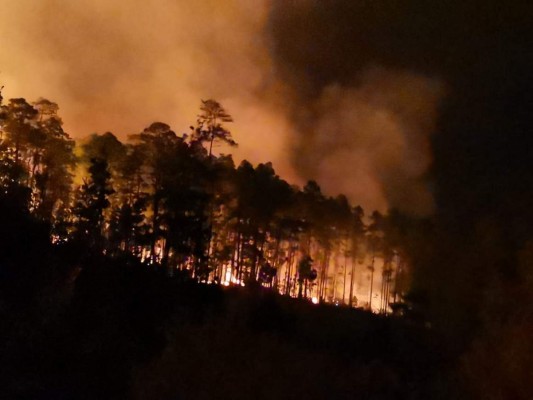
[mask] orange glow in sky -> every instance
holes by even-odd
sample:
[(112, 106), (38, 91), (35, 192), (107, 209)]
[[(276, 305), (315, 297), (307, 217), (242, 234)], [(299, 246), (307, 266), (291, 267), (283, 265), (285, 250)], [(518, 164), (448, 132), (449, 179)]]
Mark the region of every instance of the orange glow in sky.
[[(75, 1), (45, 0), (4, 1), (0, 9), (0, 84), (5, 85), (4, 98), (23, 97), (30, 101), (45, 97), (59, 104), (66, 131), (76, 140), (92, 133), (112, 132), (123, 140), (157, 121), (168, 123), (178, 134), (189, 132), (189, 126), (195, 123), (201, 99), (217, 99), (233, 117), (235, 122), (228, 126), (239, 145), (237, 149), (219, 148), (220, 153), (232, 152), (237, 164), (244, 158), (255, 163), (271, 161), (279, 175), (292, 183), (302, 184), (309, 179), (316, 179), (329, 196), (344, 193), (355, 203), (369, 209), (385, 210), (392, 205), (426, 213), (432, 209), (432, 196), (417, 182), (431, 162), (426, 135), (431, 130), (440, 92), (440, 86), (429, 79), (403, 72), (368, 66), (358, 87), (329, 86), (314, 100), (298, 98), (295, 89), (281, 79), (271, 55), (272, 43), (266, 29), (270, 8), (270, 0), (203, 0), (187, 1), (165, 0), (79, 0)], [(313, 121), (312, 125), (303, 126), (297, 122), (300, 116)], [(300, 6), (305, 7), (307, 2), (302, 0)]]

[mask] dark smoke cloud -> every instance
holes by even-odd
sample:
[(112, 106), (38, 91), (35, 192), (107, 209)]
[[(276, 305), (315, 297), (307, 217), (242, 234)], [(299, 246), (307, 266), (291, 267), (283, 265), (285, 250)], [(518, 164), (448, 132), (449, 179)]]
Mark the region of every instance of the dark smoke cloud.
[(427, 214), (433, 211), (433, 199), (427, 180), (428, 170), (432, 161), (429, 141), (434, 129), (440, 103), (445, 92), (445, 87), (438, 73), (428, 73), (402, 60), (409, 60), (411, 28), (401, 35), (396, 32), (409, 10), (403, 10), (401, 15), (395, 7), (381, 3), (301, 0), (296, 2), (274, 2), (269, 26), (272, 37), (272, 49), (278, 72), (296, 94), (291, 116), (297, 128), (293, 137), (293, 161), (300, 175), (318, 180), (330, 194), (340, 187), (353, 201), (382, 210), (393, 207), (414, 214)]
[(424, 183), (424, 179), (431, 162), (429, 142), (429, 133), (433, 131), (437, 105), (442, 92), (439, 82), (412, 73), (373, 68), (361, 74), (362, 84), (355, 86), (328, 85), (324, 87), (319, 97), (309, 105), (308, 117), (298, 122), (300, 127), (295, 145), (295, 165), (302, 174), (317, 179), (329, 194), (339, 190), (364, 205), (384, 210), (389, 206), (396, 207), (415, 214), (426, 214), (432, 211), (432, 198)]
[[(532, 6), (523, 2), (502, 3), (495, 1), (396, 1), (299, 0), (290, 2), (274, 1), (269, 23), (273, 58), (277, 72), (296, 94), (291, 114), (297, 129), (293, 141), (293, 159), (300, 173), (343, 182), (342, 187), (356, 187), (362, 175), (376, 177), (361, 185), (377, 193), (381, 188), (386, 204), (408, 211), (428, 211), (429, 187), (436, 187), (436, 201), (441, 212), (451, 212), (450, 221), (487, 211), (488, 199), (504, 197), (518, 186), (531, 183), (531, 173), (525, 173), (532, 164), (524, 149), (531, 149), (531, 140), (524, 135), (531, 129), (531, 118), (527, 116), (527, 104), (531, 104), (531, 50), (527, 44), (531, 40)], [(361, 146), (361, 138), (373, 137), (372, 147)], [(388, 118), (383, 126), (375, 116), (379, 112)], [(400, 142), (407, 143), (405, 157), (395, 158), (402, 154)], [(435, 183), (430, 185), (423, 178), (430, 173)], [(494, 209), (499, 209), (498, 201), (489, 201)], [(396, 148), (394, 155), (386, 147)], [(423, 142), (430, 139), (431, 148)]]

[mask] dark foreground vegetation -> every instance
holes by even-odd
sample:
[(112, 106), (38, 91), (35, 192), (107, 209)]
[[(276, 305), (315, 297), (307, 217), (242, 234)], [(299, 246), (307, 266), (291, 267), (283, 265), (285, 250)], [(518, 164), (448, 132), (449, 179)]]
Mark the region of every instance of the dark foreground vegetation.
[(398, 399), (425, 398), (439, 388), (442, 373), (448, 369), (446, 354), (428, 330), (405, 321), (377, 316), (366, 312), (312, 304), (282, 297), (264, 289), (224, 289), (215, 285), (201, 285), (178, 277), (170, 278), (159, 271), (147, 268), (133, 259), (110, 260), (103, 257), (90, 258), (72, 268), (53, 260), (68, 255), (76, 259), (68, 247), (42, 254), (32, 247), (32, 254), (39, 254), (39, 261), (23, 256), (21, 262), (40, 263), (42, 275), (11, 270), (10, 280), (3, 279), (13, 290), (3, 287), (1, 310), (0, 385), (3, 398), (40, 399), (104, 399), (109, 398), (162, 399), (339, 398)]
[[(165, 268), (144, 263), (130, 254), (105, 256), (81, 241), (52, 244), (49, 237), (49, 226), (34, 217), (4, 193), (1, 198), (0, 288), (0, 398), (12, 399), (200, 399), (301, 398), (430, 399), (470, 398), (495, 387), (493, 399), (527, 399), (530, 392), (525, 368), (531, 360), (530, 319), (525, 319), (526, 307), (506, 316), (507, 326), (494, 328), (487, 336), (476, 339), (473, 349), (462, 353), (438, 331), (418, 320), (376, 315), (366, 311), (329, 305), (318, 305), (281, 295), (262, 286), (232, 287), (199, 283), (186, 273), (169, 276)], [(524, 287), (515, 294), (524, 298), (531, 293)]]
[[(533, 369), (533, 248), (528, 184), (518, 195), (515, 190), (490, 207), (450, 207), (436, 216), (421, 220), (392, 211), (385, 216), (373, 212), (370, 223), (364, 223), (362, 208), (350, 205), (344, 196), (333, 198), (324, 195), (315, 181), (299, 189), (278, 178), (270, 162), (254, 167), (245, 161), (236, 169), (230, 156), (212, 154), (212, 146), (218, 141), (235, 144), (221, 123), (232, 119), (216, 101), (203, 102), (197, 124), (190, 135), (177, 136), (167, 124), (155, 123), (124, 145), (111, 134), (92, 136), (77, 156), (74, 143), (64, 131), (55, 104), (43, 99), (30, 106), (24, 99), (12, 99), (0, 112), (0, 399), (239, 399), (262, 398), (467, 399), (533, 399), (530, 382)], [(356, 269), (362, 267), (370, 281), (369, 301), (359, 304), (382, 315), (355, 308)], [(378, 272), (382, 275), (378, 310), (372, 307), (372, 285)], [(381, 259), (381, 271), (375, 269), (374, 260)], [(394, 309), (404, 316), (385, 316)], [(313, 295), (321, 305), (308, 302)]]
[[(390, 265), (398, 254), (385, 240), (379, 214), (374, 215), (372, 227), (363, 225), (361, 208), (351, 207), (343, 196), (336, 199), (324, 196), (316, 183), (310, 182), (303, 191), (278, 178), (270, 164), (234, 166), (230, 156), (215, 156), (210, 152), (215, 138), (234, 145), (229, 134), (215, 119), (228, 123), (231, 119), (216, 102), (205, 102), (192, 138), (177, 136), (166, 124), (154, 123), (125, 146), (111, 134), (94, 135), (82, 148), (82, 156), (75, 155), (74, 142), (63, 132), (56, 105), (43, 99), (31, 106), (23, 99), (13, 99), (1, 109), (0, 168), (0, 396), (9, 399), (151, 399), (350, 398), (360, 396), (371, 399), (423, 398), (441, 384), (439, 374), (449, 369), (450, 357), (425, 324), (404, 319), (388, 318), (352, 308), (355, 264), (370, 243), (373, 257), (387, 257), (383, 270), (392, 275)], [(344, 257), (342, 291), (335, 286), (336, 268), (329, 268), (330, 258)], [(308, 302), (311, 291), (322, 300), (343, 298), (339, 307)], [(405, 285), (380, 298), (385, 311), (389, 298), (403, 298)], [(77, 163), (81, 164), (81, 184), (74, 181)], [(309, 253), (318, 261), (315, 270)], [(286, 263), (283, 276), (277, 269)]]

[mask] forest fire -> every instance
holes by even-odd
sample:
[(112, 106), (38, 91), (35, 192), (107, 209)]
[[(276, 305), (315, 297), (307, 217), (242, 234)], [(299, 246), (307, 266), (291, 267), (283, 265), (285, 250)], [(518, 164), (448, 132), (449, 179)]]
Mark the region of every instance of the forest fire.
[[(285, 246), (276, 244), (278, 260), (274, 251), (267, 251), (256, 272), (255, 280), (251, 275), (250, 259), (243, 260), (244, 267), (232, 267), (232, 263), (228, 262), (212, 267), (210, 274), (203, 276), (198, 275), (192, 258), (180, 266), (170, 267), (170, 275), (174, 268), (179, 272), (185, 272), (205, 283), (227, 286), (245, 286), (247, 282), (257, 281), (265, 288), (293, 298), (303, 298), (315, 304), (324, 303), (359, 308), (386, 315), (392, 311), (391, 305), (401, 301), (408, 289), (408, 275), (397, 252), (387, 254), (376, 250), (375, 238), (362, 237), (362, 242), (356, 245), (359, 253), (354, 259), (350, 255), (350, 242), (340, 241), (335, 251), (328, 255), (325, 263), (323, 250), (317, 242), (313, 247), (313, 258), (309, 259), (309, 272), (305, 272), (301, 266), (307, 256), (298, 251), (298, 247), (287, 242)], [(152, 257), (149, 246), (139, 250), (141, 261), (150, 264), (162, 262), (164, 241), (159, 241), (154, 250), (154, 257)], [(221, 243), (224, 248), (231, 248), (231, 243)], [(263, 275), (265, 267), (272, 270)], [(269, 267), (276, 264), (277, 268)], [(173, 255), (171, 250), (169, 256)]]
[[(183, 272), (198, 281), (242, 286), (255, 282), (291, 297), (308, 299), (317, 298), (321, 302), (359, 307), (382, 313), (390, 312), (389, 304), (400, 300), (407, 290), (405, 272), (397, 267), (402, 249), (388, 240), (394, 228), (387, 218), (375, 211), (365, 224), (363, 209), (350, 205), (345, 196), (334, 198), (323, 195), (317, 183), (311, 181), (302, 189), (291, 186), (277, 175), (270, 163), (253, 166), (245, 161), (236, 169), (230, 156), (214, 156), (211, 151), (215, 142), (234, 144), (230, 131), (222, 124), (232, 122), (231, 116), (214, 100), (202, 101), (198, 123), (190, 137), (176, 135), (167, 124), (154, 123), (124, 145), (113, 134), (94, 135), (80, 147), (80, 158), (87, 165), (80, 185), (71, 192), (74, 172), (80, 173), (74, 153), (74, 143), (62, 129), (57, 105), (43, 99), (32, 105), (21, 99), (13, 99), (4, 107), (3, 141), (5, 161), (24, 167), (24, 183), (31, 191), (30, 210), (51, 222), (54, 229), (51, 234), (52, 242), (57, 244), (73, 240), (87, 240), (106, 254), (125, 252), (137, 257), (144, 263)], [(14, 175), (11, 182), (18, 182), (18, 177)]]
[(0, 10), (0, 399), (234, 399), (518, 400), (532, 400), (533, 342), (533, 164), (531, 10), (529, 2), (462, 1), (262, 0), (76, 0), (3, 1)]

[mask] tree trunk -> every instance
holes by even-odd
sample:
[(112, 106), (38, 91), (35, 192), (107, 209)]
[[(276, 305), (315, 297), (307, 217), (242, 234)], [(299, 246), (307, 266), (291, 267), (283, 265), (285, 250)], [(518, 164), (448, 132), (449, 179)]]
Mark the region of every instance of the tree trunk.
[(343, 305), (347, 304), (346, 303), (345, 295), (346, 289), (347, 268), (347, 263), (348, 259), (346, 245), (346, 240), (344, 243), (345, 248), (344, 251), (344, 268), (343, 287), (343, 293), (342, 297), (343, 301)]
[(374, 249), (372, 255), (371, 272), (370, 293), (369, 296), (369, 310), (372, 311), (372, 303), (373, 285), (373, 281), (375, 260), (375, 256)]
[(289, 243), (289, 255), (287, 261), (286, 279), (285, 282), (285, 295), (291, 296), (290, 295), (290, 287), (291, 271), (292, 261), (294, 250), (292, 244), (293, 243)]

